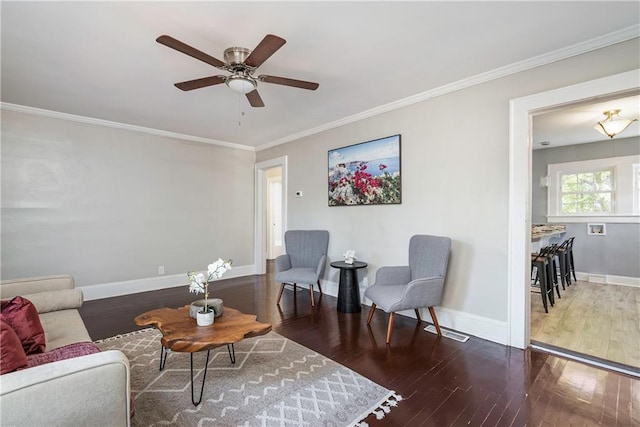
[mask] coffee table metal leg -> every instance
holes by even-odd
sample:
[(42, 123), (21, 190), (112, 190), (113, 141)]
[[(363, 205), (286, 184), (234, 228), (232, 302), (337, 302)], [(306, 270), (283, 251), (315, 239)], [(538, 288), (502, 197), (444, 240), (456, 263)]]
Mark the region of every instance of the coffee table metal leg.
[(190, 362), (191, 380), (191, 392), (192, 402), (195, 407), (200, 404), (202, 400), (204, 387), (205, 383), (210, 353), (210, 350), (208, 350), (204, 370), (199, 400), (196, 402), (194, 394), (194, 387), (193, 364), (193, 353), (190, 353), (190, 358), (191, 364)]
[(159, 370), (161, 371), (164, 369), (166, 362), (168, 356), (169, 350), (162, 346), (161, 349), (160, 362), (160, 366)]
[(232, 364), (235, 364), (236, 360), (234, 344), (233, 343), (231, 344), (227, 344), (227, 346), (229, 354), (231, 361)]

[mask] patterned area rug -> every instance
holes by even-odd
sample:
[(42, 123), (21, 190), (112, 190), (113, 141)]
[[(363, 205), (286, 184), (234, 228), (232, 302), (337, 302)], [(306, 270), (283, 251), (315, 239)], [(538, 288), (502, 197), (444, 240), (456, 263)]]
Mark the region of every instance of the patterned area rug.
[[(125, 353), (131, 365), (131, 387), (135, 402), (135, 415), (132, 419), (132, 426), (168, 425), (188, 426), (367, 426), (362, 420), (372, 413), (380, 420), (402, 397), (343, 366), (274, 332), (263, 336), (244, 340), (235, 345), (236, 364), (232, 364), (226, 346), (211, 351), (202, 402), (196, 408), (191, 401), (190, 374), (190, 358), (188, 353), (170, 353), (163, 371), (159, 371), (160, 333), (153, 328), (95, 342), (102, 350), (117, 349)], [(194, 367), (196, 400), (199, 393), (207, 352), (194, 353)]]

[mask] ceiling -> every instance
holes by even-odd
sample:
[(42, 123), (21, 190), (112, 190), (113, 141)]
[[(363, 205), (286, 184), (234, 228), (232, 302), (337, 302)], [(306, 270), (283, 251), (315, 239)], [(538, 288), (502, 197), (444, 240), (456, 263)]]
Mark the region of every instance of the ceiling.
[[(632, 120), (640, 117), (640, 96), (637, 91), (633, 93), (613, 96), (606, 99), (599, 99), (564, 107), (564, 108), (538, 115), (533, 117), (533, 149), (540, 149), (594, 142), (609, 141), (609, 137), (598, 132), (593, 127), (605, 118), (603, 112), (617, 109), (621, 110), (619, 117)], [(613, 138), (617, 139), (640, 136), (640, 123), (636, 121), (624, 131)], [(546, 141), (549, 145), (541, 145)]]
[[(402, 100), (514, 64), (613, 33), (621, 34), (633, 27), (637, 35), (640, 12), (639, 2), (315, 2), (21, 2), (1, 1), (2, 70), (1, 102), (143, 127), (251, 147), (263, 147), (296, 138)], [(253, 49), (268, 32), (284, 38), (288, 42), (260, 67), (256, 74), (275, 75), (320, 83), (319, 90), (310, 91), (259, 82), (258, 90), (266, 106), (252, 109), (244, 97), (221, 85), (185, 92), (174, 87), (172, 83), (226, 73), (154, 41), (164, 33), (222, 60), (224, 50), (234, 45)]]

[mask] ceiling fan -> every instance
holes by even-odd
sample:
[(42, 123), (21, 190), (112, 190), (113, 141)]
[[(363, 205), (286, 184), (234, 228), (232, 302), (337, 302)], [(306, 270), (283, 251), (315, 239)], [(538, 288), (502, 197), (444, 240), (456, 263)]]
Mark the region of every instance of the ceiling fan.
[(255, 77), (253, 75), (257, 68), (286, 43), (284, 39), (268, 33), (253, 51), (240, 47), (231, 47), (224, 51), (224, 62), (192, 47), (168, 35), (161, 35), (155, 40), (159, 43), (185, 54), (211, 65), (219, 69), (229, 71), (231, 75), (219, 75), (176, 83), (176, 87), (184, 91), (188, 91), (224, 83), (234, 91), (245, 94), (252, 107), (264, 107), (264, 104), (257, 90), (258, 81), (311, 90), (317, 89), (320, 84), (311, 82), (269, 75), (262, 75)]

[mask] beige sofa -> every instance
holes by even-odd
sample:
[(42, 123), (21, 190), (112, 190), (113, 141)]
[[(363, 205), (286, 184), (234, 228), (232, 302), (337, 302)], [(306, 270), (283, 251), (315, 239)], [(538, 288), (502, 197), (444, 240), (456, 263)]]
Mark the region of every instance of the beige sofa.
[[(50, 363), (10, 373), (0, 376), (0, 425), (5, 426), (78, 426), (82, 425), (109, 426), (129, 426), (130, 396), (129, 382), (130, 370), (128, 360), (121, 351), (106, 351), (98, 353)], [(32, 301), (38, 311), (45, 334), (47, 351), (69, 344), (91, 340), (78, 311), (83, 301), (82, 291), (75, 288), (73, 278), (69, 276), (48, 276), (4, 281), (0, 282), (0, 298), (5, 299), (20, 295)]]

